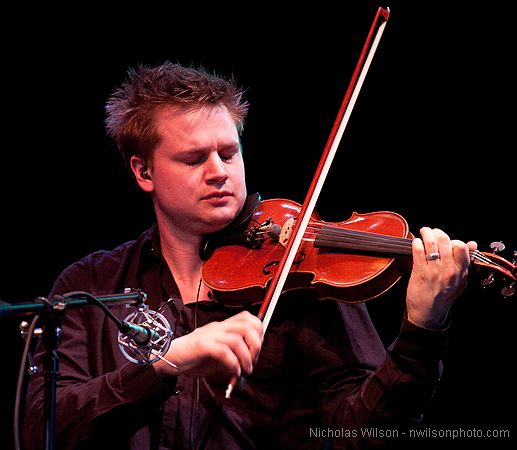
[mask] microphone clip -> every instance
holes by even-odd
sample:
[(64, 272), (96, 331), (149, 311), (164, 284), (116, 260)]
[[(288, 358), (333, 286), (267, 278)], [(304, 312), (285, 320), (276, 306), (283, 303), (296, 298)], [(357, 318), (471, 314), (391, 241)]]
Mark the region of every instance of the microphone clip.
[(140, 303), (137, 308), (126, 317), (122, 323), (124, 325), (119, 329), (118, 338), (119, 348), (126, 358), (130, 361), (138, 365), (151, 364), (155, 362), (166, 354), (169, 348), (173, 338), (173, 334), (171, 326), (167, 319), (160, 313), (150, 309), (146, 303)]

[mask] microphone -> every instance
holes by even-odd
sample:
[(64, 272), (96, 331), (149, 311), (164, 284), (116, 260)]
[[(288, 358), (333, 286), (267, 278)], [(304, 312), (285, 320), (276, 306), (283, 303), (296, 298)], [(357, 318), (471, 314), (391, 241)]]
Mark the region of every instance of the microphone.
[(159, 359), (164, 357), (168, 350), (173, 339), (173, 335), (172, 328), (168, 320), (160, 312), (149, 309), (147, 305), (140, 305), (123, 320), (119, 322), (118, 327), (119, 331), (118, 338), (119, 349), (128, 360), (136, 364), (151, 364)]
[(147, 347), (151, 342), (151, 346), (160, 339), (160, 335), (157, 331), (153, 330), (146, 325), (146, 326), (139, 325), (131, 322), (123, 321), (119, 327), (119, 331), (125, 336), (129, 337), (137, 346), (142, 347)]

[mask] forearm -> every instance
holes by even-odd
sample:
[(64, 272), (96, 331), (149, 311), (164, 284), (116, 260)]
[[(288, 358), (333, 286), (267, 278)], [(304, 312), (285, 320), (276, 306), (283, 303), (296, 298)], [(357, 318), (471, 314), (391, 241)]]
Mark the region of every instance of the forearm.
[(341, 407), (334, 409), (334, 413), (331, 417), (331, 423), (336, 426), (348, 426), (355, 429), (367, 427), (388, 425), (399, 426), (421, 416), (431, 400), (439, 381), (442, 360), (445, 353), (447, 331), (434, 331), (423, 329), (405, 321), (398, 337), (387, 352), (384, 362), (361, 383), (353, 393), (341, 399), (337, 398), (330, 403), (341, 401)]

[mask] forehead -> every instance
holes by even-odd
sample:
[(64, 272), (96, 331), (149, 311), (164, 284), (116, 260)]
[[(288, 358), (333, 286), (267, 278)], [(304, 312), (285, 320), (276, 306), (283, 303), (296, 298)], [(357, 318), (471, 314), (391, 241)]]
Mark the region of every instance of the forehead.
[(204, 130), (228, 129), (232, 130), (237, 128), (237, 124), (228, 110), (223, 104), (216, 105), (205, 105), (190, 107), (178, 105), (163, 107), (156, 112), (155, 121), (159, 133), (163, 136), (172, 133), (176, 135), (198, 133)]
[(205, 105), (194, 108), (181, 106), (165, 107), (156, 113), (155, 121), (159, 138), (159, 142), (155, 149), (154, 157), (158, 153), (168, 154), (195, 151), (205, 151), (239, 145), (238, 127), (232, 116), (224, 105)]

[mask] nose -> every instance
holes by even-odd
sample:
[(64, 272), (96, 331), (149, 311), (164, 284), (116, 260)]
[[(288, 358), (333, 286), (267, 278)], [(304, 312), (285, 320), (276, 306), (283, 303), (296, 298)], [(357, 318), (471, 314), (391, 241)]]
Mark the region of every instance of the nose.
[(228, 173), (224, 162), (221, 158), (217, 153), (213, 153), (207, 160), (206, 171), (206, 175), (207, 181), (213, 183), (224, 182), (228, 177)]

